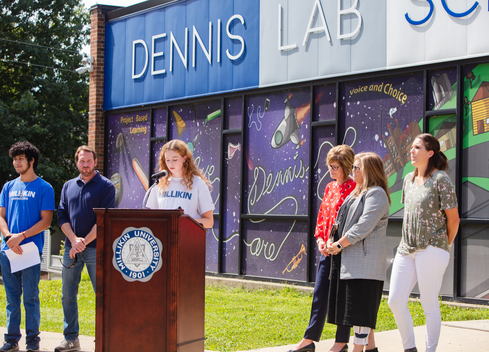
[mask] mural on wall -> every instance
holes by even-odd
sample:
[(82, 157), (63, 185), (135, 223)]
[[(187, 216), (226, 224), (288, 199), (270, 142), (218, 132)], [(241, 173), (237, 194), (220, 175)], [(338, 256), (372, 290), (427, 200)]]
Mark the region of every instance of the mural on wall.
[[(457, 84), (457, 68), (451, 68), (429, 71), (429, 77), (431, 94), (428, 94), (428, 109), (441, 111), (449, 109), (455, 109), (457, 106), (456, 100)], [(448, 160), (448, 168), (447, 173), (454, 184), (456, 175), (456, 115), (450, 114), (446, 115), (430, 116), (428, 120), (428, 132), (435, 136), (440, 141), (440, 150), (444, 153)]]
[[(308, 187), (310, 118), (310, 89), (302, 89), (248, 97), (246, 101), (247, 147), (244, 157), (246, 158), (245, 183), (247, 187), (245, 192), (246, 206), (242, 213), (261, 215), (308, 215)], [(244, 246), (242, 267), (245, 274), (250, 275), (279, 277), (306, 281), (307, 261), (301, 246), (307, 244), (307, 223), (302, 223), (295, 220), (261, 220), (247, 220), (244, 224), (243, 242)]]
[[(219, 212), (219, 206), (220, 196), (219, 192), (220, 184), (220, 149), (222, 109), (220, 100), (194, 104), (179, 105), (171, 107), (169, 112), (170, 124), (170, 139), (179, 139), (185, 142), (193, 154), (196, 163), (199, 169), (201, 169), (212, 185), (211, 195), (215, 205), (214, 215)], [(209, 231), (207, 231), (206, 246), (206, 271), (217, 271), (218, 259), (218, 221), (214, 221), (214, 227)]]
[(413, 168), (410, 162), (410, 148), (415, 136), (421, 133), (423, 113), (423, 92), (422, 87), (423, 79), (421, 74), (413, 74), (408, 76), (380, 78), (345, 83), (342, 87), (341, 96), (341, 114), (342, 118), (341, 133), (345, 143), (353, 147), (355, 153), (366, 152), (373, 152), (379, 155), (383, 160), (391, 193), (392, 204), (390, 210), (390, 216), (402, 217), (403, 206), (400, 202), (403, 180), (407, 173), (411, 172)]
[[(244, 115), (242, 96), (153, 110), (153, 125), (151, 130), (149, 112), (144, 110), (128, 113), (109, 115), (107, 125), (107, 174), (116, 186), (117, 207), (122, 208), (141, 208), (145, 191), (151, 183), (149, 176), (158, 170), (159, 153), (168, 133), (169, 139), (178, 138), (186, 142), (200, 167), (213, 184), (212, 196), (216, 205), (215, 215), (219, 213), (219, 204), (223, 201), (222, 228), (218, 230), (217, 216), (214, 228), (207, 232), (206, 271), (304, 281), (315, 280), (315, 267), (307, 265), (317, 263), (319, 256), (313, 236), (318, 211), (326, 184), (331, 181), (326, 164), (326, 154), (337, 142), (351, 145), (356, 153), (373, 151), (383, 159), (392, 196), (391, 217), (402, 217), (401, 191), (403, 178), (413, 170), (409, 152), (413, 138), (423, 130), (423, 74), (418, 74), (354, 81), (342, 83), (337, 106), (335, 83), (314, 87), (312, 96), (310, 87), (246, 96), (244, 102)], [(458, 200), (464, 217), (489, 218), (489, 166), (487, 152), (489, 145), (489, 65), (465, 66), (463, 93), (463, 130), (458, 132), (456, 115), (442, 112), (456, 107), (456, 70), (452, 68), (429, 71), (428, 76), (429, 88), (427, 108), (441, 115), (428, 117), (428, 131), (440, 140), (441, 149), (449, 160), (449, 175), (455, 182), (456, 140), (457, 133), (463, 133), (462, 200)], [(474, 278), (463, 287), (471, 297), (488, 286)], [(241, 214), (254, 215), (253, 219), (243, 220), (241, 237), (239, 231)], [(220, 183), (220, 162), (223, 167), (223, 193), (219, 195)], [(260, 219), (259, 215), (281, 215), (280, 219)], [(335, 135), (336, 117), (339, 108), (339, 136)], [(221, 268), (218, 266), (219, 240), (222, 244)], [(309, 221), (292, 219), (296, 215), (308, 215)], [(164, 138), (150, 144), (150, 136)], [(392, 253), (399, 242), (392, 240)], [(221, 126), (229, 130), (224, 135)], [(310, 168), (312, 181), (308, 176)]]
[[(224, 213), (222, 216), (223, 220), (222, 237), (222, 244), (223, 248), (221, 262), (221, 267), (224, 273), (240, 274), (239, 269), (239, 263), (240, 239), (239, 235), (240, 217), (241, 187), (241, 165), (243, 156), (243, 152), (241, 144), (241, 132), (230, 134), (226, 134), (223, 138), (225, 152), (224, 157), (223, 182), (223, 193), (222, 197)], [(226, 129), (241, 129), (243, 120), (242, 111), (242, 97), (230, 98), (225, 100), (225, 125)]]
[(440, 144), (440, 150), (444, 153), (448, 160), (448, 168), (447, 173), (453, 183), (455, 184), (456, 170), (456, 115), (443, 115), (439, 116), (431, 116), (428, 121), (429, 128), (428, 132), (430, 133), (438, 139)]
[[(314, 236), (316, 223), (320, 205), (324, 196), (324, 191), (327, 184), (332, 181), (326, 162), (327, 155), (330, 149), (335, 146), (335, 123), (330, 125), (316, 126), (313, 130), (313, 158), (312, 162), (313, 170), (313, 181), (312, 195), (313, 199), (310, 216), (311, 228), (310, 238), (309, 240), (313, 248), (311, 252), (314, 257), (311, 262), (313, 265), (310, 271), (310, 279), (315, 281), (317, 268), (318, 263), (321, 255), (316, 246), (316, 240)], [(336, 84), (315, 87), (314, 94), (314, 112), (313, 121), (334, 121), (336, 118), (337, 107), (336, 106)]]
[(241, 134), (232, 134), (224, 137), (225, 147), (227, 145), (224, 163), (223, 190), (222, 200), (224, 203), (223, 226), (222, 232), (223, 236), (222, 240), (223, 244), (222, 265), (223, 272), (228, 273), (239, 274), (239, 251), (240, 247), (239, 240), (240, 210), (241, 190), (240, 176), (241, 172), (242, 152), (240, 143), (241, 139)]
[(116, 188), (116, 207), (123, 208), (142, 208), (142, 203), (146, 191), (149, 185), (149, 160), (150, 122), (149, 115), (149, 111), (140, 111), (124, 114), (116, 114), (108, 116), (107, 157), (107, 174)]
[(489, 218), (489, 160), (487, 151), (489, 150), (489, 64), (481, 64), (483, 65), (469, 66), (465, 67), (464, 76), (464, 115), (463, 144), (464, 166), (462, 169), (462, 216), (472, 218)]
[(455, 105), (456, 102), (454, 94), (455, 92), (456, 84), (454, 88), (452, 82), (456, 82), (456, 70), (450, 70), (447, 72), (443, 72), (436, 74), (431, 73), (430, 84), (431, 82), (431, 95), (429, 95), (429, 109), (434, 110), (447, 109), (450, 101)]
[[(464, 70), (463, 100), (464, 104), (463, 127), (463, 144), (462, 191), (461, 208), (463, 217), (470, 218), (480, 218), (487, 219), (489, 215), (489, 159), (488, 155), (489, 141), (489, 64), (465, 66)], [(488, 258), (489, 258), (488, 227), (479, 225), (469, 224), (462, 228), (462, 270), (465, 274), (461, 277), (461, 294), (468, 297), (474, 297), (480, 299), (489, 299)]]

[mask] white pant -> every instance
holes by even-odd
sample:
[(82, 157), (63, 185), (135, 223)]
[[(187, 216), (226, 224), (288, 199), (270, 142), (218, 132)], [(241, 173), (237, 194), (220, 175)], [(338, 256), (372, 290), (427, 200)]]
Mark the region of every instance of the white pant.
[(410, 294), (417, 281), (420, 292), (420, 299), (426, 318), (426, 351), (429, 352), (435, 351), (437, 346), (441, 327), (441, 317), (438, 297), (441, 286), (444, 273), (449, 262), (450, 254), (445, 250), (428, 245), (426, 249), (417, 251), (408, 255), (401, 255), (397, 253), (394, 261), (391, 278), (388, 303), (394, 315), (401, 337), (404, 349), (409, 349), (415, 347), (415, 339), (412, 318), (407, 305)]

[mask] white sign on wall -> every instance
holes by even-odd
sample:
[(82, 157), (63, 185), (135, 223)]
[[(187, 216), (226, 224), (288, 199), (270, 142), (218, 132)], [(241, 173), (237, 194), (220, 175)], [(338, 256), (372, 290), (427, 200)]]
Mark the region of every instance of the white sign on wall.
[(485, 40), (485, 35), (489, 30), (489, 12), (486, 5), (474, 0), (414, 0), (392, 1), (382, 0), (373, 2), (361, 0), (304, 0), (298, 1), (268, 0), (260, 2), (260, 86), (265, 86), (357, 73), (367, 72), (481, 56), (489, 54), (489, 41)]

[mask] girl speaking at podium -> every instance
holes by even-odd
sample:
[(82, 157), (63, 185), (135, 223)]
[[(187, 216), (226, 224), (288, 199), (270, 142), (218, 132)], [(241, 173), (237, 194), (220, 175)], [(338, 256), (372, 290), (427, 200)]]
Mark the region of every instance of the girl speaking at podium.
[(184, 212), (206, 228), (212, 228), (214, 221), (213, 216), (214, 204), (211, 197), (210, 191), (211, 185), (209, 181), (196, 165), (191, 152), (187, 145), (182, 140), (173, 140), (168, 142), (162, 147), (159, 160), (160, 172), (166, 171), (166, 175), (162, 176), (157, 186), (153, 188), (148, 198), (146, 206), (151, 209), (164, 209), (171, 210), (181, 208)]

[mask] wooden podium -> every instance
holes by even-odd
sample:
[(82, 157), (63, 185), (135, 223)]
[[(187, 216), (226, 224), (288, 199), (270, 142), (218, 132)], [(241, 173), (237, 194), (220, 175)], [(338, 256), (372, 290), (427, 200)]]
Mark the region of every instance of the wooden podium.
[(96, 314), (95, 352), (146, 351), (158, 351), (179, 352), (204, 351), (205, 271), (205, 228), (179, 210), (119, 209), (95, 209), (97, 216)]

